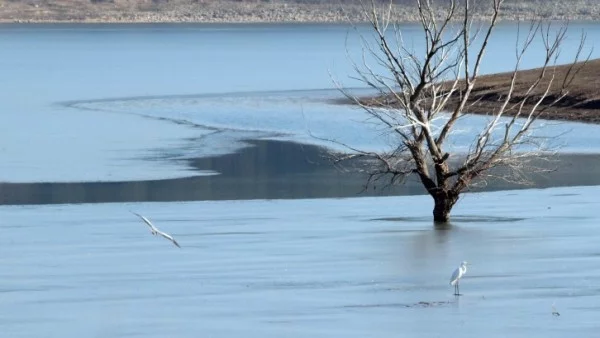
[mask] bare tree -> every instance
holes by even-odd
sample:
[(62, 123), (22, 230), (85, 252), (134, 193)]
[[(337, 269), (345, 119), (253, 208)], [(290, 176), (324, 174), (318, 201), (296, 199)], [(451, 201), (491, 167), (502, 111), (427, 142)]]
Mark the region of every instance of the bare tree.
[[(367, 101), (340, 87), (343, 93), (366, 111), (370, 118), (388, 131), (394, 142), (391, 150), (379, 152), (354, 150), (353, 154), (342, 159), (362, 157), (370, 159), (368, 184), (385, 177), (392, 184), (401, 183), (408, 175), (416, 175), (434, 201), (433, 217), (436, 222), (448, 222), (451, 210), (458, 200), (460, 194), (473, 185), (499, 172), (494, 168), (504, 168), (501, 175), (503, 179), (524, 183), (529, 160), (545, 153), (543, 147), (532, 134), (534, 123), (546, 110), (560, 102), (568, 93), (568, 87), (581, 68), (582, 63), (577, 63), (586, 37), (582, 35), (579, 48), (573, 62), (566, 71), (557, 72), (556, 62), (566, 35), (566, 24), (555, 30), (543, 22), (532, 22), (517, 40), (515, 66), (508, 79), (506, 90), (495, 97), (496, 103), (485, 107), (490, 121), (482, 128), (466, 153), (451, 155), (445, 143), (455, 130), (457, 120), (475, 109), (481, 98), (474, 94), (485, 52), (500, 15), (503, 0), (488, 0), (488, 7), (483, 12), (480, 0), (477, 12), (472, 8), (469, 0), (450, 0), (442, 3), (425, 0), (415, 0), (425, 45), (424, 53), (417, 53), (403, 43), (401, 28), (394, 24), (394, 4), (382, 6), (374, 1), (364, 9), (375, 38), (371, 40), (361, 34), (364, 56), (361, 63), (354, 63), (357, 78), (379, 94)], [(519, 69), (523, 57), (537, 39), (541, 39), (545, 54), (533, 78), (521, 79)]]

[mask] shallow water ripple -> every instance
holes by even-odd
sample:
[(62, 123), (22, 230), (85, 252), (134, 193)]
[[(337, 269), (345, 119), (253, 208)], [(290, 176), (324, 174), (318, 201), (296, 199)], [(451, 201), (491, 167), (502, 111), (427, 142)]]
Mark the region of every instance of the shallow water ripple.
[[(428, 216), (431, 203), (426, 196), (340, 199), (229, 201), (169, 203), (99, 204), (1, 207), (0, 323), (7, 337), (194, 337), (203, 336), (226, 337), (389, 337), (404, 336), (437, 337), (453, 332), (453, 337), (533, 337), (594, 336), (600, 327), (597, 318), (600, 272), (600, 233), (595, 196), (600, 192), (595, 186), (471, 194), (462, 199), (451, 227), (436, 230)], [(146, 215), (160, 228), (173, 234), (183, 247), (179, 250), (163, 239), (151, 236), (145, 225), (129, 213), (129, 209)], [(463, 259), (473, 263), (461, 283), (461, 297), (454, 297), (448, 281), (451, 272)], [(552, 304), (562, 315), (552, 316)]]

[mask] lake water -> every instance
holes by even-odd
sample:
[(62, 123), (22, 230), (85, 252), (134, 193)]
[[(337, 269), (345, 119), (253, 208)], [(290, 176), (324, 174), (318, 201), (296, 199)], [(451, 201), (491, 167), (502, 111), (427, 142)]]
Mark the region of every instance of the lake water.
[[(598, 243), (597, 188), (578, 185), (600, 185), (597, 126), (572, 123), (548, 123), (545, 136), (562, 135), (560, 174), (536, 180), (538, 187), (569, 186), (560, 188), (488, 192), (466, 195), (457, 207), (452, 226), (441, 230), (430, 223), (431, 201), (427, 196), (340, 198), (360, 195), (361, 179), (336, 172), (320, 160), (323, 144), (310, 134), (325, 135), (372, 150), (386, 145), (378, 130), (365, 128), (360, 111), (330, 101), (340, 96), (333, 87), (331, 75), (353, 88), (347, 54), (356, 57), (361, 53), (355, 33), (346, 25), (0, 25), (0, 159), (0, 205), (0, 226), (3, 232), (0, 248), (0, 324), (8, 337), (209, 337), (443, 336), (476, 337), (595, 335), (597, 331)], [(485, 73), (510, 70), (515, 25), (502, 24), (488, 51)], [(565, 61), (578, 42), (578, 32), (585, 28), (590, 46), (600, 38), (600, 24), (574, 23), (563, 56)], [(154, 236), (129, 210), (141, 212), (180, 240), (181, 250)], [(463, 297), (455, 298), (447, 281), (451, 272), (463, 259), (473, 263), (461, 286)], [(465, 121), (453, 142), (455, 149), (463, 148), (484, 118), (474, 117)], [(368, 194), (420, 194), (419, 186), (409, 184), (407, 190), (374, 192)], [(415, 26), (403, 26), (408, 42), (417, 32)], [(534, 57), (525, 59), (524, 68), (536, 66)], [(552, 303), (562, 316), (552, 316)]]
[[(347, 56), (358, 59), (361, 51), (357, 32), (345, 25), (15, 25), (0, 25), (0, 50), (4, 51), (0, 63), (0, 101), (3, 107), (0, 119), (0, 154), (5, 160), (0, 165), (0, 182), (72, 182), (150, 180), (211, 174), (192, 169), (186, 159), (230, 152), (240, 147), (240, 141), (247, 138), (276, 137), (306, 142), (316, 142), (307, 133), (322, 134), (363, 147), (381, 146), (380, 132), (364, 128), (364, 116), (358, 111), (325, 103), (325, 99), (339, 95), (334, 88), (332, 77), (349, 86), (359, 85), (349, 79), (352, 68)], [(514, 51), (505, 45), (514, 43), (515, 25), (501, 25), (486, 56), (488, 60), (482, 70), (486, 73), (510, 70)], [(583, 28), (587, 32), (590, 49), (600, 36), (600, 26), (592, 24), (572, 24), (562, 60), (567, 60), (578, 41), (578, 35)], [(583, 131), (570, 133), (576, 140), (567, 143), (577, 151), (588, 152), (598, 143), (591, 140), (589, 128), (580, 125)], [(406, 41), (419, 48), (419, 40), (412, 40), (419, 33), (415, 26), (403, 26)], [(525, 68), (535, 66), (536, 54), (522, 62)], [(360, 33), (369, 34), (364, 28), (359, 28)], [(592, 56), (600, 54), (597, 48)]]
[[(452, 332), (452, 337), (594, 337), (600, 328), (598, 316), (600, 270), (598, 186), (468, 194), (456, 208), (452, 228), (435, 229), (430, 218), (431, 202), (428, 196), (336, 199), (218, 201), (163, 203), (110, 203), (43, 206), (1, 206), (2, 224), (0, 284), (0, 323), (6, 337), (282, 337), (395, 337), (399, 336), (440, 337)], [(129, 210), (140, 212), (177, 238), (182, 248), (150, 235), (145, 226)], [(452, 270), (464, 259), (472, 264), (461, 283), (461, 297), (452, 296), (453, 288), (448, 283)], [(553, 304), (561, 316), (552, 316)]]

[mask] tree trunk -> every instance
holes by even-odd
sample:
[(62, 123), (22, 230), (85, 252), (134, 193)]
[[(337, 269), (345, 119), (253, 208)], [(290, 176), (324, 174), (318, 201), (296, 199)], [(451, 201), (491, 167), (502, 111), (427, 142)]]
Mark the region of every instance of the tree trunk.
[(450, 218), (450, 213), (452, 208), (458, 200), (458, 196), (451, 193), (446, 192), (444, 193), (439, 193), (433, 196), (434, 200), (434, 208), (433, 212), (434, 222), (439, 223), (445, 223), (449, 222)]

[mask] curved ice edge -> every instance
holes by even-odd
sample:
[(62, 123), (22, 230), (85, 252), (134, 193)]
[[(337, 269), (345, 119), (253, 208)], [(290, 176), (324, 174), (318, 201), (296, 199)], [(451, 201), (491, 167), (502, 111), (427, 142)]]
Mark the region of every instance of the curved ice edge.
[[(304, 135), (292, 130), (277, 130), (265, 128), (254, 128), (247, 126), (242, 127), (207, 121), (202, 121), (186, 119), (179, 116), (169, 116), (165, 114), (151, 114), (138, 111), (125, 109), (116, 106), (120, 103), (143, 101), (163, 101), (187, 99), (205, 99), (248, 98), (254, 101), (275, 97), (283, 102), (300, 99), (308, 103), (333, 104), (339, 105), (339, 100), (345, 98), (337, 88), (319, 88), (315, 89), (305, 89), (227, 92), (171, 95), (150, 95), (79, 100), (63, 101), (54, 103), (63, 107), (81, 110), (127, 114), (155, 120), (169, 122), (180, 125), (216, 132), (249, 133), (254, 133), (251, 137), (247, 135), (231, 136), (233, 143), (239, 145), (226, 151), (214, 154), (182, 156), (183, 159), (231, 154), (248, 146), (244, 141), (267, 139), (277, 141), (289, 141), (302, 144), (314, 145), (340, 152), (347, 152), (347, 149), (334, 142), (308, 134)], [(348, 90), (366, 95), (373, 91), (368, 88), (349, 88)], [(107, 104), (102, 106), (93, 106), (102, 103)], [(110, 108), (111, 102), (115, 107)]]
[[(309, 142), (295, 133), (278, 130), (269, 130), (257, 128), (242, 128), (216, 123), (204, 123), (187, 119), (170, 116), (146, 114), (129, 110), (113, 109), (106, 107), (94, 107), (93, 104), (104, 103), (115, 103), (160, 100), (201, 99), (230, 98), (263, 98), (275, 96), (279, 97), (283, 100), (288, 101), (293, 99), (300, 95), (310, 94), (311, 98), (304, 96), (300, 98), (315, 103), (331, 103), (344, 97), (338, 89), (330, 88), (316, 89), (277, 90), (261, 91), (243, 91), (233, 92), (167, 95), (152, 95), (108, 98), (81, 100), (62, 101), (54, 103), (63, 107), (81, 110), (128, 114), (161, 121), (217, 132), (227, 131), (245, 133), (256, 133), (253, 139), (290, 140), (301, 143), (315, 144), (321, 146), (331, 145), (331, 148), (335, 148), (333, 144), (320, 140), (314, 139), (315, 142)], [(352, 88), (348, 90), (367, 93), (372, 90), (366, 88)], [(242, 142), (248, 136), (240, 136), (237, 142)], [(221, 155), (229, 154), (233, 152), (228, 152)]]
[[(248, 146), (244, 141), (251, 139), (268, 139), (276, 141), (289, 141), (301, 144), (320, 146), (329, 150), (346, 153), (351, 151), (340, 143), (313, 135), (312, 131), (305, 134), (298, 133), (298, 130), (287, 130), (284, 126), (280, 131), (265, 127), (265, 128), (229, 124), (214, 120), (202, 120), (202, 115), (198, 115), (199, 120), (191, 119), (180, 116), (169, 116), (160, 112), (153, 114), (145, 114), (142, 107), (141, 112), (134, 109), (127, 110), (128, 106), (118, 108), (118, 103), (151, 100), (161, 101), (163, 107), (168, 107), (170, 100), (192, 99), (206, 100), (223, 98), (224, 99), (248, 98), (250, 103), (255, 101), (260, 103), (261, 99), (267, 100), (275, 98), (284, 102), (300, 99), (308, 103), (332, 104), (343, 96), (338, 89), (330, 88), (320, 89), (273, 90), (265, 91), (248, 91), (170, 95), (152, 95), (84, 100), (65, 101), (57, 103), (63, 106), (82, 110), (103, 111), (115, 113), (132, 114), (146, 118), (158, 120), (216, 132), (231, 132), (230, 138), (231, 146), (227, 149), (222, 149), (216, 153), (183, 155), (179, 158), (186, 159), (231, 154)], [(578, 145), (569, 147), (564, 145), (555, 145), (558, 153), (565, 154), (584, 154), (599, 153), (600, 149)], [(367, 146), (366, 150), (377, 151), (381, 145), (375, 144)], [(366, 88), (352, 88), (353, 91), (367, 93), (372, 90)], [(467, 151), (462, 145), (453, 151), (459, 154)], [(559, 123), (555, 121), (539, 120), (551, 126)], [(100, 103), (108, 103), (104, 106), (93, 106)], [(240, 133), (254, 133), (250, 137)], [(110, 108), (111, 103), (115, 104), (115, 109)], [(356, 148), (363, 149), (365, 145), (361, 145)], [(223, 106), (227, 106), (228, 102), (223, 102)], [(574, 125), (578, 122), (566, 122)], [(173, 111), (177, 111), (175, 106)]]
[(96, 179), (75, 179), (71, 180), (67, 179), (63, 180), (49, 179), (21, 180), (0, 180), (0, 184), (30, 184), (34, 183), (38, 184), (42, 184), (46, 183), (51, 184), (91, 183), (125, 183), (134, 182), (157, 181), (181, 179), (204, 176), (216, 176), (221, 174), (211, 170), (203, 170), (189, 169), (186, 167), (169, 174), (162, 174), (143, 176), (127, 177), (129, 176), (119, 176), (112, 179), (108, 178)]
[[(321, 94), (322, 99), (338, 99), (343, 98), (343, 94), (336, 88), (314, 88), (312, 89), (299, 89), (277, 90), (253, 91), (242, 91), (220, 92), (207, 93), (185, 94), (159, 95), (145, 95), (122, 97), (115, 97), (95, 99), (59, 101), (55, 103), (64, 107), (77, 107), (82, 104), (86, 104), (106, 102), (121, 102), (145, 100), (184, 99), (189, 99), (240, 97), (263, 97), (271, 95), (280, 96), (287, 94)], [(372, 91), (371, 89), (362, 87), (348, 88), (347, 90), (367, 93)]]

